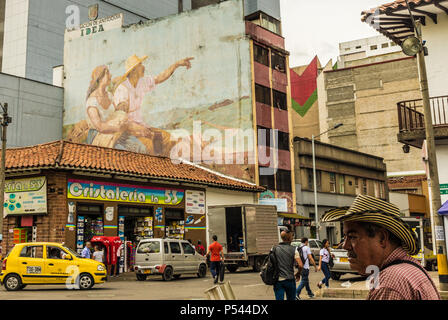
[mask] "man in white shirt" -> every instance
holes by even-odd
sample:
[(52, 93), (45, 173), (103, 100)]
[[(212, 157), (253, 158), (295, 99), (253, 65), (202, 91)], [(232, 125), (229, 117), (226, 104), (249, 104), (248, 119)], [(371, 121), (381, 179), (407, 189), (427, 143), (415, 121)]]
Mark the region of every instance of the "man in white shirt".
[(311, 251), (308, 245), (308, 238), (305, 237), (301, 239), (302, 246), (297, 249), (302, 257), (303, 267), (301, 275), (301, 281), (297, 289), (296, 296), (299, 301), (300, 299), (300, 294), (304, 286), (305, 287), (310, 298), (314, 297), (313, 291), (312, 293), (309, 283), (310, 261), (314, 266), (316, 273), (318, 270), (316, 264), (312, 256)]

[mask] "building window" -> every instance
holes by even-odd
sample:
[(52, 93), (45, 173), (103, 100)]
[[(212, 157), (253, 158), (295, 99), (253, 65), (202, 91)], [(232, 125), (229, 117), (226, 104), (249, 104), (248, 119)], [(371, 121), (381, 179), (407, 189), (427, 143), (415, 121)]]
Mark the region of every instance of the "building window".
[(256, 97), (256, 101), (260, 103), (262, 103), (266, 105), (271, 105), (271, 89), (258, 84), (255, 85)]
[(339, 192), (340, 194), (344, 194), (345, 192), (345, 177), (342, 175), (340, 175), (339, 178)]
[(363, 47), (361, 46), (356, 46), (356, 49), (361, 49)]
[(277, 190), (279, 191), (288, 192), (292, 192), (291, 171), (286, 170), (278, 169), (276, 175)]
[(387, 43), (383, 43), (382, 46), (382, 48), (388, 48), (389, 46), (389, 44)]
[(275, 19), (274, 18), (262, 13), (261, 16), (261, 26), (276, 34), (281, 35), (281, 22)]
[(261, 146), (271, 147), (271, 129), (260, 126), (257, 126), (258, 136), (258, 145)]
[(372, 45), (371, 47), (370, 45), (370, 50), (377, 50), (378, 48), (378, 46), (376, 45)]
[(350, 47), (346, 48), (345, 47), (345, 51), (350, 51)]
[(275, 90), (273, 90), (274, 107), (278, 108), (282, 110), (287, 110), (287, 98), (286, 94)]
[(381, 199), (385, 199), (385, 184), (384, 182), (380, 182), (380, 197)]
[[(313, 191), (314, 191), (314, 187), (313, 170), (311, 169), (307, 169), (308, 181), (308, 188)], [(316, 179), (317, 191), (320, 192), (321, 190), (321, 172), (320, 170), (316, 170)]]
[(269, 50), (261, 46), (254, 44), (254, 60), (259, 63), (269, 67)]
[(355, 191), (356, 195), (362, 194), (361, 193), (359, 182), (359, 178), (355, 178)]
[[(274, 174), (270, 175), (263, 175), (259, 174), (259, 183), (260, 185), (265, 187), (270, 190), (275, 190), (275, 178)], [(262, 168), (263, 167), (260, 167), (260, 171)]]
[(380, 190), (379, 183), (378, 181), (374, 181), (374, 196), (377, 198), (381, 197), (380, 196)]
[(368, 190), (367, 187), (367, 179), (362, 179), (362, 193), (363, 195), (367, 195)]
[(330, 192), (332, 193), (336, 193), (336, 177), (335, 173), (330, 173)]
[(286, 58), (283, 56), (275, 52), (272, 52), (271, 59), (272, 59), (271, 64), (272, 62), (272, 68), (280, 72), (285, 73), (286, 73)]
[(390, 45), (392, 46), (396, 46), (398, 45), (394, 42), (391, 42)]
[(281, 131), (278, 131), (278, 144), (277, 148), (281, 150), (285, 150), (289, 151), (290, 149), (290, 147), (289, 134)]

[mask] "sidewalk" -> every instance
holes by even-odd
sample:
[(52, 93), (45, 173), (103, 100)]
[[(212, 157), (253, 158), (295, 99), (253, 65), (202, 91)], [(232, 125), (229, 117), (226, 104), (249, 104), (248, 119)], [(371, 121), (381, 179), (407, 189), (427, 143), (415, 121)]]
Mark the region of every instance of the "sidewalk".
[[(350, 281), (351, 287), (342, 287), (341, 285), (332, 287), (332, 283), (330, 280), (330, 289), (322, 289), (315, 292), (316, 297), (331, 298), (357, 299), (366, 299), (369, 291), (366, 287), (366, 281), (356, 281), (354, 282)], [(430, 275), (437, 287), (439, 289), (439, 281), (437, 272), (429, 272)], [(443, 300), (448, 300), (448, 291), (441, 292), (440, 289), (439, 292)]]

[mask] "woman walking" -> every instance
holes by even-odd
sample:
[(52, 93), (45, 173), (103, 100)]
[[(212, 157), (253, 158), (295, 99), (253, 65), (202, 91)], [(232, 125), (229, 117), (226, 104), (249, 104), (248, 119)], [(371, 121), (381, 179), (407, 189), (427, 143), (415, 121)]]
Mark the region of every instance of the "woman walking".
[(324, 247), (320, 250), (320, 254), (319, 265), (318, 270), (322, 270), (324, 274), (325, 278), (316, 285), (321, 289), (323, 284), (325, 284), (326, 288), (329, 288), (330, 270), (330, 259), (333, 255), (330, 252), (330, 244), (327, 238), (322, 241)]

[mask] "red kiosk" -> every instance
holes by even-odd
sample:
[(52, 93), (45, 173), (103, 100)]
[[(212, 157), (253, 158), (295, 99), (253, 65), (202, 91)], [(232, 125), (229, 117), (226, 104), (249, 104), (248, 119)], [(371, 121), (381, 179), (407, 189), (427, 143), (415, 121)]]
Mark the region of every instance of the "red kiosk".
[(117, 252), (120, 247), (122, 243), (119, 237), (94, 236), (90, 241), (91, 242), (93, 246), (98, 245), (105, 247), (106, 261), (105, 265), (106, 263), (108, 270), (109, 275), (110, 273), (110, 269), (112, 265), (117, 265), (118, 261), (117, 254)]

